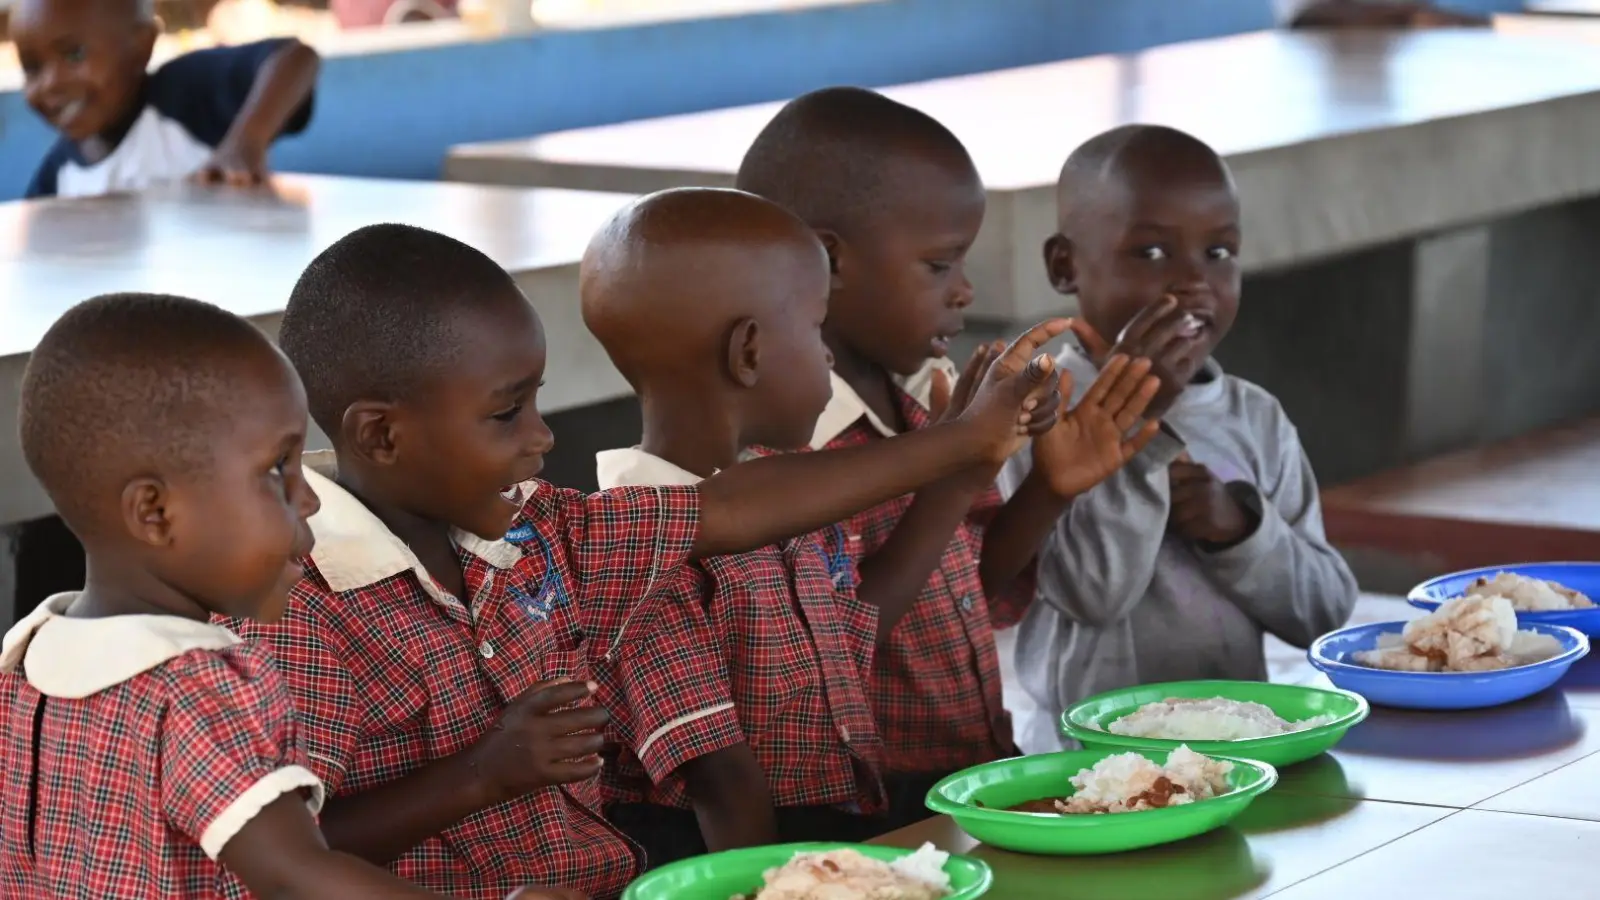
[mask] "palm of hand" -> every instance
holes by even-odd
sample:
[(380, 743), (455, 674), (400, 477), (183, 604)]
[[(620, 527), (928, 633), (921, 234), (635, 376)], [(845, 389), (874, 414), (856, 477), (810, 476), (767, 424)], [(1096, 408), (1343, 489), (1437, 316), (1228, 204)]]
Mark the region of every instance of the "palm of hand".
[(1081, 404), (1063, 416), (1053, 429), (1035, 439), (1033, 444), (1034, 464), (1046, 477), (1053, 492), (1061, 496), (1072, 496), (1088, 490), (1120, 469), (1136, 451), (1130, 448), (1115, 420), (1103, 407)]

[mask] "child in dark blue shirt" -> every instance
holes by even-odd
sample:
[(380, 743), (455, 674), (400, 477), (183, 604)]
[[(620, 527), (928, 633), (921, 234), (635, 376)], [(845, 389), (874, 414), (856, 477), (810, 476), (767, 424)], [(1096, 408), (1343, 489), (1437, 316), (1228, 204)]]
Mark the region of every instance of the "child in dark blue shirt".
[(290, 38), (205, 50), (178, 57), (152, 73), (147, 72), (158, 31), (149, 0), (20, 0), (11, 13), (10, 30), (24, 74), (26, 101), (61, 135), (34, 175), (26, 196), (81, 196), (142, 189), (156, 182), (195, 176), (240, 185), (259, 182), (266, 174), (268, 149), (277, 136), (301, 132), (309, 122), (319, 58), (308, 46)]

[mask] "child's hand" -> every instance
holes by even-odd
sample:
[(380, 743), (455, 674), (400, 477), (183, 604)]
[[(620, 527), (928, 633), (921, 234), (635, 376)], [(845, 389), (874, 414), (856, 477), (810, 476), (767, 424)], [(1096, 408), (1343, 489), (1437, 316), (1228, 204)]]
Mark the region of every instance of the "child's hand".
[(1189, 541), (1224, 547), (1235, 545), (1248, 536), (1256, 526), (1253, 515), (1242, 506), (1208, 468), (1192, 462), (1185, 454), (1168, 467), (1171, 496), (1169, 523), (1173, 530)]
[(1100, 365), (1114, 353), (1137, 359), (1142, 358), (1152, 361), (1151, 373), (1160, 380), (1161, 386), (1148, 408), (1149, 414), (1155, 417), (1162, 415), (1193, 378), (1204, 355), (1204, 347), (1191, 340), (1194, 323), (1175, 297), (1169, 294), (1140, 311), (1123, 329), (1114, 346), (1108, 346), (1103, 338), (1090, 328), (1074, 329), (1091, 360)]
[(508, 896), (505, 900), (589, 900), (587, 895), (574, 889), (559, 887), (528, 886), (520, 889)]
[(605, 740), (600, 732), (610, 720), (607, 711), (597, 706), (571, 706), (591, 697), (596, 687), (591, 683), (546, 681), (533, 685), (513, 699), (494, 727), (478, 740), (470, 752), (473, 770), (488, 788), (495, 802), (504, 802), (550, 786), (588, 780), (602, 769), (598, 754)]
[[(954, 421), (964, 413), (993, 363), (1005, 350), (1004, 342), (994, 341), (976, 348), (953, 387), (944, 372), (935, 370), (932, 379), (930, 398), (930, 416), (935, 423)], [(1018, 416), (1017, 424), (1031, 436), (1042, 434), (1055, 424), (1061, 400), (1058, 394), (1039, 399), (1036, 405), (1028, 406)]]
[[(983, 455), (986, 462), (1000, 466), (1024, 444), (1036, 418), (1035, 410), (1060, 404), (1054, 372), (1054, 359), (1039, 352), (1041, 347), (1071, 327), (1067, 320), (1057, 319), (1037, 325), (1012, 343), (989, 367), (965, 412), (959, 417), (959, 421), (972, 424), (985, 446)], [(1053, 413), (1048, 418), (1053, 425), (1055, 417)]]
[[(1059, 424), (1033, 441), (1033, 463), (1055, 495), (1064, 500), (1074, 497), (1102, 482), (1135, 455), (1155, 436), (1160, 424), (1150, 420), (1129, 438), (1161, 384), (1151, 373), (1151, 361), (1143, 359), (1130, 361), (1125, 355), (1112, 356), (1077, 406), (1061, 415)], [(1063, 370), (1059, 391), (1064, 398), (1072, 394), (1072, 376)]]
[(223, 184), (236, 187), (248, 187), (264, 183), (269, 175), (266, 146), (241, 138), (235, 138), (229, 134), (215, 149), (210, 159), (194, 176), (197, 181), (208, 184)]

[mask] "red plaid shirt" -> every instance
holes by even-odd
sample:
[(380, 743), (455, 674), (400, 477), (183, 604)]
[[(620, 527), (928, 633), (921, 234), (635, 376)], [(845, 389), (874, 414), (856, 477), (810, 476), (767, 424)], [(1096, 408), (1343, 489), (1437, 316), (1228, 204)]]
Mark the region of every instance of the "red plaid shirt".
[(303, 763), (289, 691), (265, 648), (240, 643), (222, 628), (177, 617), (150, 616), (73, 619), (60, 617), (73, 595), (54, 596), (7, 635), (0, 670), (0, 706), (5, 764), (0, 769), (0, 894), (8, 898), (213, 898), (223, 872), (215, 857), (258, 811), (285, 793), (304, 790), (314, 813), (321, 803), (321, 784)]
[[(310, 472), (323, 509), (310, 521), (318, 543), (281, 624), (240, 626), (243, 632), (270, 642), (296, 696), (313, 768), (335, 796), (370, 790), (470, 746), (492, 726), (508, 702), (537, 681), (556, 678), (591, 679), (590, 659), (614, 653), (625, 632), (649, 608), (639, 602), (659, 579), (687, 558), (698, 528), (698, 495), (694, 488), (631, 489), (587, 496), (538, 482), (505, 541), (490, 542), (456, 533), (469, 603), (450, 595), (436, 584), (413, 554), (356, 499), (326, 478)], [(516, 887), (532, 883), (564, 885), (597, 897), (616, 896), (639, 869), (637, 849), (601, 818), (597, 780), (542, 790), (472, 815), (406, 853), (391, 867), (400, 877), (444, 894), (498, 900)]]
[[(876, 812), (883, 806), (882, 751), (866, 690), (875, 642), (877, 610), (855, 599), (854, 540), (841, 526), (752, 552), (709, 558), (681, 569), (664, 594), (674, 602), (656, 605), (693, 611), (691, 627), (636, 636), (635, 656), (623, 659), (612, 708), (623, 747), (640, 747), (640, 753), (623, 752), (608, 780), (614, 799), (688, 808), (689, 802), (683, 780), (669, 776), (684, 761), (745, 739), (764, 768), (777, 806), (838, 805), (857, 812)], [(600, 484), (687, 484), (698, 480), (694, 475), (637, 449), (601, 454)], [(629, 724), (640, 716), (682, 735), (663, 748), (669, 737), (659, 737), (642, 748), (637, 736), (646, 729)], [(732, 723), (714, 742), (704, 740), (708, 718)], [(730, 699), (738, 714), (704, 712)]]
[[(922, 773), (949, 771), (1015, 754), (1010, 717), (1003, 705), (1000, 671), (991, 623), (994, 604), (985, 595), (979, 575), (982, 528), (1001, 504), (999, 492), (991, 487), (956, 532), (924, 590), (875, 656), (870, 690), (890, 772)], [(828, 449), (862, 445), (895, 434), (892, 428), (878, 419), (843, 379), (833, 376), (834, 397), (818, 423), (812, 447)], [(884, 545), (914, 498), (907, 495), (852, 517), (845, 526), (861, 538), (861, 556), (869, 556)], [(902, 417), (911, 429), (927, 427), (931, 422), (925, 403), (932, 370), (942, 367), (954, 382), (955, 374), (947, 360), (934, 360), (895, 393)], [(1004, 610), (1008, 617), (1015, 613), (1009, 596)]]

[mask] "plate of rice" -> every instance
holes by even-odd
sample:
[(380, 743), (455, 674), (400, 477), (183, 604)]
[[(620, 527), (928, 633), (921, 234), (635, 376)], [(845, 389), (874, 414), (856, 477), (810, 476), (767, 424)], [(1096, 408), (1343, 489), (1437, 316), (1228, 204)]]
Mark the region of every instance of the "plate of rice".
[(1276, 770), (1268, 763), (1204, 755), (1181, 745), (1170, 751), (1070, 751), (1004, 760), (977, 766), (949, 776), (933, 788), (926, 801), (930, 810), (951, 816), (968, 834), (984, 843), (1015, 851), (1051, 855), (1078, 855), (1122, 852), (1186, 839), (1225, 825), (1278, 780)]
[(1192, 681), (1139, 686), (1106, 693), (1081, 702), (1062, 714), (1062, 733), (1091, 749), (1115, 748), (1170, 752), (1182, 744), (1201, 754), (1248, 758), (1283, 767), (1310, 759), (1328, 750), (1370, 713), (1366, 700), (1346, 691), (1244, 681)]
[(1560, 562), (1493, 566), (1445, 575), (1419, 584), (1408, 593), (1407, 600), (1411, 605), (1432, 612), (1446, 601), (1460, 597), (1503, 596), (1511, 603), (1519, 623), (1560, 625), (1573, 628), (1589, 636), (1600, 636), (1600, 603), (1593, 598), (1600, 597), (1600, 563)]
[(653, 870), (630, 884), (621, 900), (972, 900), (986, 893), (994, 880), (990, 868), (981, 861), (940, 851), (930, 843), (914, 850), (882, 846), (834, 843), (796, 843), (734, 850), (682, 860)]
[(1320, 638), (1308, 651), (1309, 661), (1339, 687), (1354, 691), (1381, 705), (1415, 709), (1461, 709), (1489, 707), (1522, 699), (1549, 688), (1589, 651), (1589, 638), (1571, 627), (1521, 621), (1507, 598), (1499, 595), (1475, 595), (1448, 599), (1433, 612), (1412, 621), (1372, 624), (1343, 629)]

